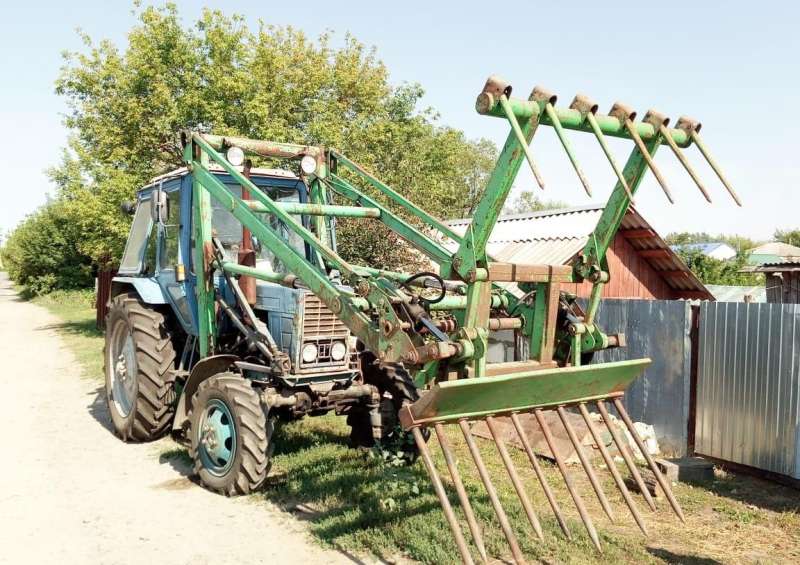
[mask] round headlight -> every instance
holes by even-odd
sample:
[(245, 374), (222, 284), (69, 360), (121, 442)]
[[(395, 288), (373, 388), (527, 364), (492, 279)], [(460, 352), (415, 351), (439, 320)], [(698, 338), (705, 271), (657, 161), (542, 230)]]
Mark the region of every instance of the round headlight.
[(339, 361), (343, 360), (347, 352), (347, 348), (344, 342), (338, 341), (333, 343), (331, 347), (331, 358), (335, 361)]
[(302, 360), (306, 363), (310, 363), (316, 360), (318, 355), (318, 350), (317, 346), (313, 343), (307, 343), (302, 347), (301, 354)]
[(230, 164), (234, 166), (240, 166), (244, 163), (245, 155), (243, 150), (239, 147), (235, 146), (231, 146), (226, 153), (226, 157)]
[(301, 170), (307, 175), (313, 174), (316, 170), (317, 164), (316, 159), (310, 155), (306, 155), (302, 157), (300, 164)]

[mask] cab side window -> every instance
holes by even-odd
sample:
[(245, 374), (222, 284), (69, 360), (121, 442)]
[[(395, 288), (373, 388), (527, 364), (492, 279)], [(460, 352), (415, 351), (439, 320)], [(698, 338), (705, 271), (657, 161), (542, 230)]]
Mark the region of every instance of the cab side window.
[(163, 234), (161, 243), (160, 264), (160, 269), (169, 269), (174, 268), (180, 261), (179, 245), (181, 221), (180, 190), (175, 190), (168, 193), (167, 217), (163, 229)]

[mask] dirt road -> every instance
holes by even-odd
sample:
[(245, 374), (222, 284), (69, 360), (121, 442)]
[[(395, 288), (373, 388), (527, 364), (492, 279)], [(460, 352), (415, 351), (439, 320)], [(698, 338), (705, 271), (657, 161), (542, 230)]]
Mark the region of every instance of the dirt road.
[(205, 491), (186, 477), (188, 470), (171, 459), (159, 461), (159, 454), (169, 448), (169, 440), (143, 445), (124, 444), (111, 434), (100, 383), (80, 378), (80, 370), (70, 352), (63, 347), (56, 330), (59, 320), (40, 307), (19, 300), (4, 275), (0, 273), (0, 432), (3, 460), (0, 464), (0, 563), (119, 564), (155, 564), (353, 563), (342, 554), (321, 549), (311, 544), (298, 521), (268, 504), (247, 499), (228, 499)]

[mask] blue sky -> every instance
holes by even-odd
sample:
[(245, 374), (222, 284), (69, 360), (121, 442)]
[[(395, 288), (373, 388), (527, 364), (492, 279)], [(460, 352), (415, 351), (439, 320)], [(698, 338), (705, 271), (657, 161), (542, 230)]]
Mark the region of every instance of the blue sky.
[[(499, 74), (511, 82), (517, 96), (526, 96), (537, 83), (559, 94), (559, 103), (568, 105), (577, 91), (597, 99), (604, 113), (618, 99), (644, 113), (651, 106), (676, 119), (685, 113), (702, 121), (704, 138), (746, 205), (737, 209), (693, 148), (688, 151), (715, 199), (709, 206), (666, 148), (656, 157), (678, 202), (671, 206), (650, 174), (637, 197), (638, 208), (662, 234), (675, 230), (737, 233), (767, 239), (776, 228), (800, 227), (800, 144), (796, 132), (800, 125), (800, 42), (797, 29), (800, 9), (796, 3), (782, 2), (572, 2), (562, 7), (557, 2), (333, 2), (307, 0), (301, 3), (241, 0), (177, 2), (185, 21), (190, 23), (205, 5), (275, 24), (290, 24), (314, 36), (327, 29), (352, 33), (367, 45), (373, 45), (390, 70), (393, 83), (418, 82), (426, 89), (425, 103), (438, 109), (443, 123), (463, 129), (469, 137), (487, 137), (501, 145), (509, 128), (502, 121), (476, 115), (473, 102), (488, 74)], [(4, 175), (0, 230), (8, 230), (43, 201), (51, 188), (43, 170), (57, 162), (67, 134), (61, 122), (66, 105), (52, 91), (61, 62), (60, 52), (82, 48), (74, 29), (80, 27), (95, 39), (108, 38), (124, 46), (127, 31), (135, 22), (130, 2), (83, 0), (68, 2), (6, 3), (0, 23), (0, 59), (3, 71), (0, 89), (0, 162)], [(585, 195), (550, 127), (538, 133), (532, 146), (548, 186), (543, 196), (580, 205), (607, 198), (614, 175), (591, 136), (574, 134), (571, 138), (596, 194), (592, 200)], [(517, 190), (536, 186), (525, 168), (516, 183)], [(623, 162), (629, 149), (625, 142), (613, 141), (612, 147)]]

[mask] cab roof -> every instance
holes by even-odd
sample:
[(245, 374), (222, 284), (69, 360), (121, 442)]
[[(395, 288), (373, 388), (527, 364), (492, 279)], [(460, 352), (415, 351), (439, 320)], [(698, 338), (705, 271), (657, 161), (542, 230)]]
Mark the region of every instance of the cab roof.
[[(299, 177), (292, 172), (284, 169), (262, 168), (257, 167), (249, 169), (252, 176), (281, 178), (292, 180), (299, 180)], [(154, 177), (144, 186), (139, 189), (139, 191), (150, 188), (161, 182), (184, 176), (189, 173), (187, 167), (180, 167), (166, 173)], [(212, 163), (207, 167), (211, 172), (227, 173), (221, 166)], [(242, 173), (243, 167), (234, 167)]]

